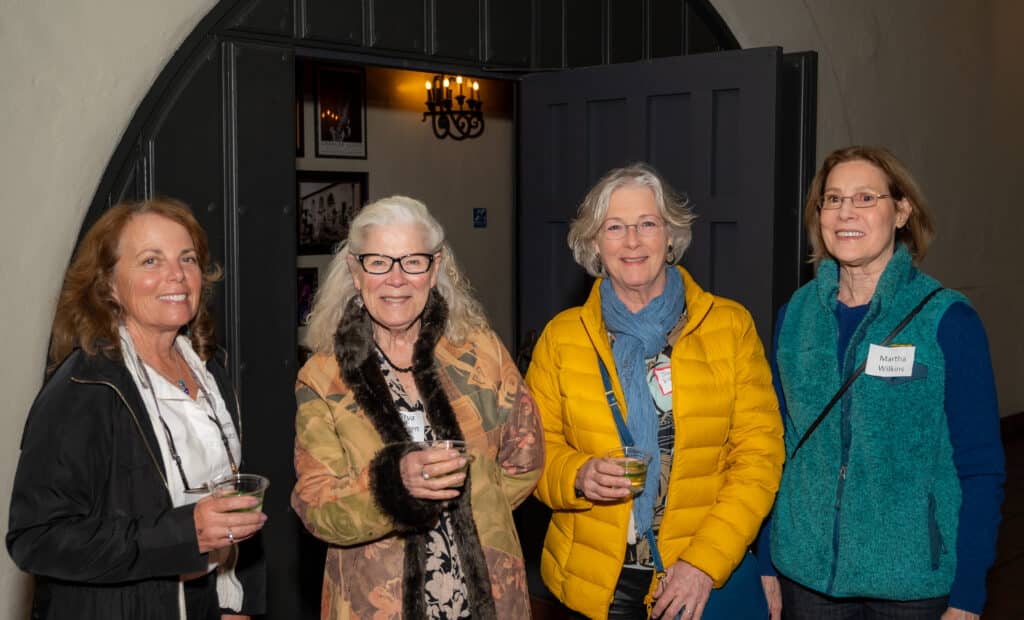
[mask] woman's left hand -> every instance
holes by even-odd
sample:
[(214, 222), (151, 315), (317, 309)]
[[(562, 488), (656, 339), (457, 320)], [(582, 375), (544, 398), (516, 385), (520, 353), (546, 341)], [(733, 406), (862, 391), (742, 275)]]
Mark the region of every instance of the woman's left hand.
[(981, 615), (972, 613), (956, 608), (948, 607), (941, 617), (941, 620), (979, 620)]
[(673, 619), (677, 616), (687, 619), (699, 620), (710, 595), (713, 584), (712, 578), (699, 569), (684, 561), (678, 560), (666, 569), (666, 574), (659, 584), (654, 594), (655, 604), (652, 610), (652, 617), (659, 618)]

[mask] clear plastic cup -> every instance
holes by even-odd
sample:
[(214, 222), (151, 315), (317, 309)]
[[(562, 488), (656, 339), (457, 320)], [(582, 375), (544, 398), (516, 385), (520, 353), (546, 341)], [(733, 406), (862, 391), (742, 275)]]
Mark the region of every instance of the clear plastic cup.
[(624, 476), (630, 481), (630, 490), (633, 496), (639, 495), (643, 491), (647, 475), (648, 467), (651, 460), (651, 455), (640, 447), (628, 446), (612, 450), (606, 453), (604, 458), (611, 460), (625, 469)]
[(262, 512), (264, 494), (270, 483), (267, 478), (259, 475), (239, 473), (224, 476), (213, 481), (211, 485), (213, 495), (221, 497), (228, 496), (254, 496), (259, 500), (259, 504), (251, 508), (239, 509), (234, 512)]
[(442, 439), (430, 440), (418, 442), (423, 449), (443, 449), (456, 450), (460, 456), (466, 459), (466, 464), (462, 467), (454, 470), (445, 474), (446, 476), (458, 473), (468, 473), (469, 465), (474, 461), (474, 455), (467, 451), (466, 442), (462, 440)]

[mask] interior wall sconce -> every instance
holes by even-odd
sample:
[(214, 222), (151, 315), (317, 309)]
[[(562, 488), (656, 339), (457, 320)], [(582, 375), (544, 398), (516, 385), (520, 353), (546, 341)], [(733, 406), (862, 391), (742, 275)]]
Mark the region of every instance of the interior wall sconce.
[(449, 137), (457, 141), (481, 136), (484, 129), (484, 119), (482, 113), (482, 103), (479, 93), (479, 82), (467, 80), (460, 76), (434, 75), (433, 80), (425, 81), (427, 110), (423, 116), (423, 122), (430, 118), (435, 136), (440, 139)]

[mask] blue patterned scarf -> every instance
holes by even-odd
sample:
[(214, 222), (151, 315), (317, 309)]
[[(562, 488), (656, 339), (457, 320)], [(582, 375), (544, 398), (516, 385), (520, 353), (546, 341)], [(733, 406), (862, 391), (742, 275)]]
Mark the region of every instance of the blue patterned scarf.
[(643, 536), (652, 527), (654, 506), (657, 497), (660, 473), (660, 455), (657, 438), (659, 422), (647, 378), (646, 360), (655, 357), (667, 345), (667, 335), (677, 323), (685, 307), (685, 295), (680, 274), (669, 265), (666, 269), (666, 283), (663, 292), (637, 313), (631, 312), (616, 295), (609, 280), (605, 279), (600, 286), (602, 316), (607, 329), (614, 337), (612, 350), (616, 368), (625, 397), (626, 426), (632, 435), (635, 445), (652, 455), (643, 492), (634, 499), (633, 513), (638, 535)]

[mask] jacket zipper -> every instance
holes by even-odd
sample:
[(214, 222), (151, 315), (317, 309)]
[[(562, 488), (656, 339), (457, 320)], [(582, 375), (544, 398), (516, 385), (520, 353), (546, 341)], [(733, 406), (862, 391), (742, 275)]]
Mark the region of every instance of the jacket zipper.
[(137, 429), (148, 452), (166, 489), (170, 494), (169, 484), (163, 472), (162, 466), (156, 458), (154, 453), (143, 431), (138, 417), (119, 388), (112, 383), (106, 381), (90, 380), (84, 380), (71, 376), (71, 380), (80, 384), (86, 384), (103, 385), (112, 389), (118, 396), (132, 417)]
[[(832, 558), (828, 582), (825, 593), (832, 595), (837, 572), (840, 547), (840, 524), (843, 495), (847, 476), (849, 456), (852, 439), (852, 432), (849, 401), (853, 397), (849, 391), (841, 398), (841, 416), (840, 420), (841, 430), (841, 455), (839, 472), (837, 476), (836, 497), (834, 512), (832, 546)], [(852, 336), (847, 346), (842, 376), (847, 376), (851, 357), (851, 351), (856, 352), (856, 344)]]

